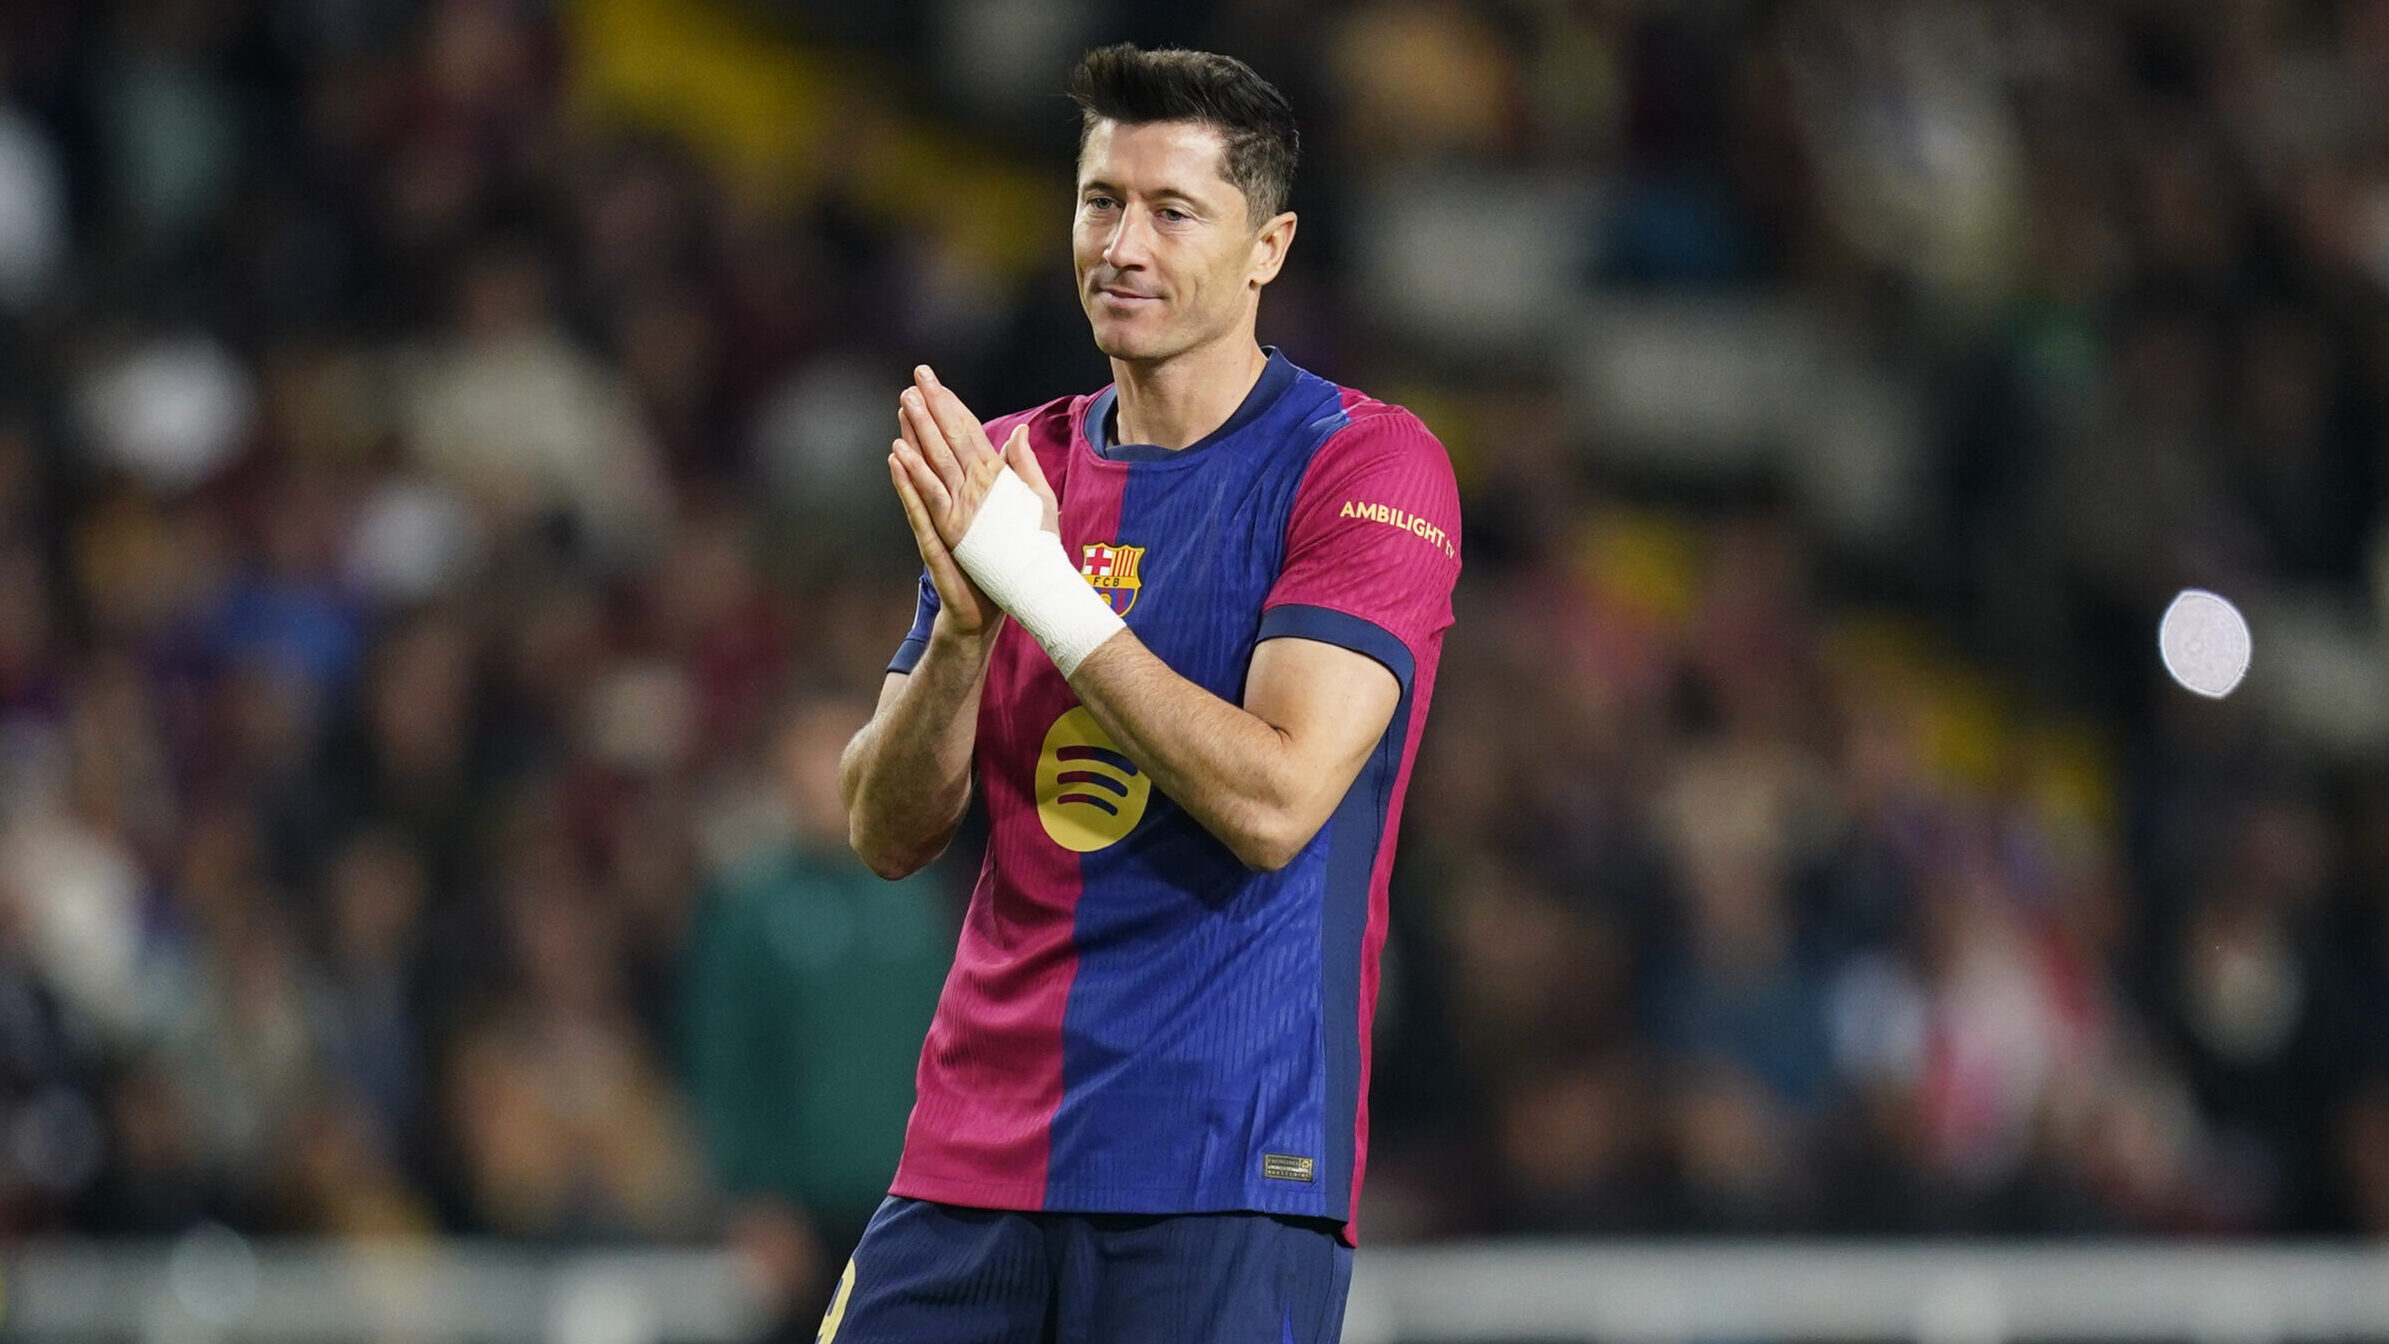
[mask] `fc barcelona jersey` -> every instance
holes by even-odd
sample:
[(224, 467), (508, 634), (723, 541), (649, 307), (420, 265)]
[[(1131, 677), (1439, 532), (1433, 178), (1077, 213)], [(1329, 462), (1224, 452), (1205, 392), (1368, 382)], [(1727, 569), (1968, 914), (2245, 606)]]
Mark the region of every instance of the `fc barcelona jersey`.
[[(1184, 450), (1110, 443), (1115, 390), (1060, 400), (986, 426), (998, 445), (1022, 422), (1060, 502), (1060, 538), (1086, 578), (1158, 658), (1209, 693), (1239, 704), (1256, 645), (1279, 636), (1326, 641), (1379, 661), (1401, 682), (1399, 708), (1331, 818), (1298, 856), (1277, 872), (1254, 872), (1162, 792), (1100, 728), (1035, 641), (1009, 621), (995, 642), (976, 729), (975, 780), (991, 826), (988, 847), (923, 1054), (895, 1194), (967, 1206), (1079, 1212), (1170, 1213), (1251, 1210), (1351, 1221), (1366, 1160), (1369, 1047), (1396, 827), (1429, 701), (1460, 562), (1457, 492), (1446, 451), (1412, 414), (1304, 372), (1274, 352), (1248, 399), (1219, 430)], [(909, 673), (925, 650), (938, 599), (924, 579), (915, 625), (891, 667)]]

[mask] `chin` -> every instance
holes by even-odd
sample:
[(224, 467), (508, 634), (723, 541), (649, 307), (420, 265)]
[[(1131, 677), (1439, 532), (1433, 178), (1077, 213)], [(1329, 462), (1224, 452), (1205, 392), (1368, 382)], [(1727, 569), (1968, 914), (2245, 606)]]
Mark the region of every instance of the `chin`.
[(1151, 360), (1175, 353), (1177, 348), (1168, 339), (1168, 333), (1133, 330), (1124, 324), (1107, 325), (1099, 323), (1094, 325), (1093, 338), (1097, 349), (1108, 358), (1130, 360)]

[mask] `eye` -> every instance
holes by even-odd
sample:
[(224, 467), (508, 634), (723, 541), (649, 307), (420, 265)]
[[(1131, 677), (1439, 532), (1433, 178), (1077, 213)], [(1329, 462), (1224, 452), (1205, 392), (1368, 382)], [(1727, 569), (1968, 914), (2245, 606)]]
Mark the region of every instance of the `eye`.
[(1115, 208), (1116, 203), (1111, 197), (1099, 193), (1086, 196), (1084, 203), (1086, 209), (1099, 211)]
[(1171, 207), (1164, 207), (1156, 212), (1159, 218), (1166, 222), (1175, 224), (1190, 221), (1192, 217), (1185, 211)]

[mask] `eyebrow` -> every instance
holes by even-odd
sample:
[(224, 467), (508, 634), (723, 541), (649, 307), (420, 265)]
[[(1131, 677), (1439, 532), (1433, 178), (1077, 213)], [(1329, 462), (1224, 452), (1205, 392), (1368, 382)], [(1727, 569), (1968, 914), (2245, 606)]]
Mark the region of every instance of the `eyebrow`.
[[(1150, 199), (1168, 199), (1207, 209), (1212, 207), (1201, 198), (1179, 188), (1166, 186), (1144, 193)], [(1099, 190), (1115, 195), (1127, 195), (1126, 190), (1111, 182), (1098, 178), (1091, 178), (1079, 184), (1078, 191), (1082, 197), (1088, 193)]]

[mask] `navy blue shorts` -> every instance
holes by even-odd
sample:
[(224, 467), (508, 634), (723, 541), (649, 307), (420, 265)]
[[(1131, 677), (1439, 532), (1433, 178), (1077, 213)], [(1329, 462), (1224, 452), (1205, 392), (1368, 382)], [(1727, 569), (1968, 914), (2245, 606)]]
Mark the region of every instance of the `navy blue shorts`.
[(858, 1245), (824, 1319), (818, 1344), (1206, 1344), (1334, 1344), (1340, 1337), (1353, 1255), (1329, 1222), (1252, 1213), (1153, 1215), (1038, 1213), (974, 1209), (890, 1196), (880, 1207)]

